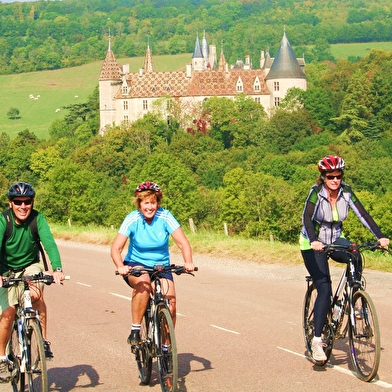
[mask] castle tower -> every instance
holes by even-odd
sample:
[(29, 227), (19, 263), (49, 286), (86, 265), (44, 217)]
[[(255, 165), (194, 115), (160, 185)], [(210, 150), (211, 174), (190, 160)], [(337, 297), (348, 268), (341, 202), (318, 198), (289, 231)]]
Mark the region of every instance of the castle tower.
[(144, 72), (148, 73), (155, 72), (154, 66), (152, 58), (152, 52), (151, 52), (149, 44), (148, 45), (145, 57), (144, 66)]
[(218, 70), (221, 71), (225, 71), (226, 67), (226, 62), (223, 50), (223, 41), (221, 44), (221, 52), (219, 61), (218, 66)]
[(204, 58), (202, 53), (202, 49), (200, 43), (198, 35), (197, 36), (194, 51), (192, 58), (192, 69), (195, 71), (202, 71), (204, 68)]
[(211, 67), (211, 65), (209, 62), (209, 46), (206, 37), (205, 29), (204, 32), (201, 47), (202, 54), (204, 61), (204, 67), (205, 71), (206, 69)]
[(110, 36), (109, 41), (107, 54), (101, 69), (101, 72), (99, 78), (99, 96), (100, 118), (100, 131), (103, 132), (103, 128), (108, 124), (114, 124), (116, 120), (116, 101), (114, 98), (120, 87), (122, 78), (122, 67), (117, 62), (111, 48)]
[(307, 89), (307, 82), (306, 77), (298, 62), (284, 31), (284, 34), (280, 46), (267, 75), (265, 79), (269, 90), (271, 93), (271, 107), (279, 106), (280, 100), (284, 98), (289, 88), (296, 87), (305, 90)]

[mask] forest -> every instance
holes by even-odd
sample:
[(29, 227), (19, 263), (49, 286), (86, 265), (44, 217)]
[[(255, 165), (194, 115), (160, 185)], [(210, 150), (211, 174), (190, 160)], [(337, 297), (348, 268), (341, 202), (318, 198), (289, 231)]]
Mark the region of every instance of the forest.
[(231, 64), (248, 54), (253, 58), (258, 58), (261, 50), (270, 50), (272, 58), (279, 46), (283, 30), (287, 31), (291, 43), (298, 57), (304, 55), (308, 63), (330, 60), (334, 60), (329, 49), (329, 44), (340, 43), (390, 41), (392, 28), (392, 5), (390, 0), (365, 1), (359, 0), (322, 0), (316, 1), (270, 0), (58, 0), (39, 0), (30, 2), (0, 3), (0, 74), (6, 74), (58, 69), (80, 65), (105, 58), (109, 34), (112, 38), (112, 48), (117, 58), (143, 56), (149, 42), (155, 55), (185, 53), (193, 52), (196, 35), (206, 30), (218, 49), (223, 44), (226, 59)]
[[(133, 191), (138, 183), (147, 180), (155, 181), (163, 188), (163, 206), (171, 210), (185, 227), (192, 217), (197, 231), (222, 230), (226, 222), (230, 234), (263, 239), (273, 236), (276, 240), (293, 243), (298, 240), (303, 203), (318, 174), (317, 161), (327, 154), (341, 155), (348, 165), (343, 180), (353, 186), (354, 191), (388, 237), (392, 236), (391, 206), (392, 202), (392, 52), (374, 50), (365, 59), (354, 63), (347, 61), (311, 63), (306, 66), (308, 91), (292, 89), (271, 117), (267, 116), (262, 106), (244, 95), (238, 95), (235, 99), (209, 98), (195, 115), (194, 126), (185, 130), (180, 127), (181, 115), (174, 105), (170, 124), (157, 113), (151, 113), (129, 126), (112, 127), (103, 137), (99, 133), (99, 109), (98, 90), (93, 91), (87, 102), (68, 105), (69, 115), (50, 124), (48, 140), (40, 140), (26, 128), (13, 139), (3, 132), (0, 136), (0, 199), (3, 206), (7, 205), (6, 192), (11, 181), (20, 180), (32, 183), (37, 190), (36, 205), (51, 222), (118, 227), (126, 214), (133, 208)], [(369, 239), (369, 234), (354, 217), (350, 216), (345, 225), (345, 233), (358, 241)]]

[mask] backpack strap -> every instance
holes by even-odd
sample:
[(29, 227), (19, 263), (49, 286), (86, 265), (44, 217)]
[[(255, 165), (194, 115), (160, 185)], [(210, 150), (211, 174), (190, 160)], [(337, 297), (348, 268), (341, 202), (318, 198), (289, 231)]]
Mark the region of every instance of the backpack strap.
[[(38, 211), (33, 209), (30, 214), (28, 222), (30, 230), (42, 256), (43, 263), (44, 265), (45, 271), (48, 271), (48, 265), (45, 253), (41, 243), (38, 231), (37, 225), (37, 221)], [(3, 238), (2, 247), (3, 251), (6, 242), (11, 235), (12, 234), (13, 226), (12, 220), (10, 214), (12, 210), (9, 209), (2, 212), (6, 220), (6, 230)]]

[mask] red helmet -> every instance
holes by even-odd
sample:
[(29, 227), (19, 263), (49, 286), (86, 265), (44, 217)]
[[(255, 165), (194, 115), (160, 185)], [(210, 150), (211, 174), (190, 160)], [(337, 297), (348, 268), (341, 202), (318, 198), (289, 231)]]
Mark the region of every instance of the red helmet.
[(318, 170), (321, 172), (329, 172), (337, 170), (339, 170), (343, 171), (345, 168), (345, 163), (343, 159), (341, 157), (328, 155), (320, 160), (318, 164)]
[(147, 181), (138, 185), (134, 192), (135, 196), (139, 193), (148, 190), (152, 190), (159, 194), (163, 193), (162, 192), (161, 188), (155, 183), (151, 181)]

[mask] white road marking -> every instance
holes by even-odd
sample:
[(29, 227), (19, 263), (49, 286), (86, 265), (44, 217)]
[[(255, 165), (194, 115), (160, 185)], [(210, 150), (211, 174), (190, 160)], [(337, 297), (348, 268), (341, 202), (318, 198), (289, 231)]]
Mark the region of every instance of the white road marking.
[(92, 287), (92, 285), (79, 282), (76, 282), (77, 284), (88, 287)]
[[(329, 363), (328, 362), (325, 366), (332, 369), (340, 372), (350, 376), (355, 377), (355, 374), (351, 371), (349, 370), (336, 365), (333, 365)], [(374, 380), (369, 383), (371, 384), (375, 384), (381, 387), (388, 388), (392, 388), (392, 384), (379, 380)], [(298, 356), (309, 359), (309, 357), (303, 354), (298, 353), (288, 349), (283, 348), (278, 346), (277, 348), (279, 349)]]
[(224, 328), (214, 325), (209, 325), (220, 330), (231, 333), (239, 335), (241, 333), (234, 331)]
[(132, 300), (131, 297), (126, 296), (118, 294), (111, 292), (108, 293), (117, 297), (125, 299), (130, 301)]

